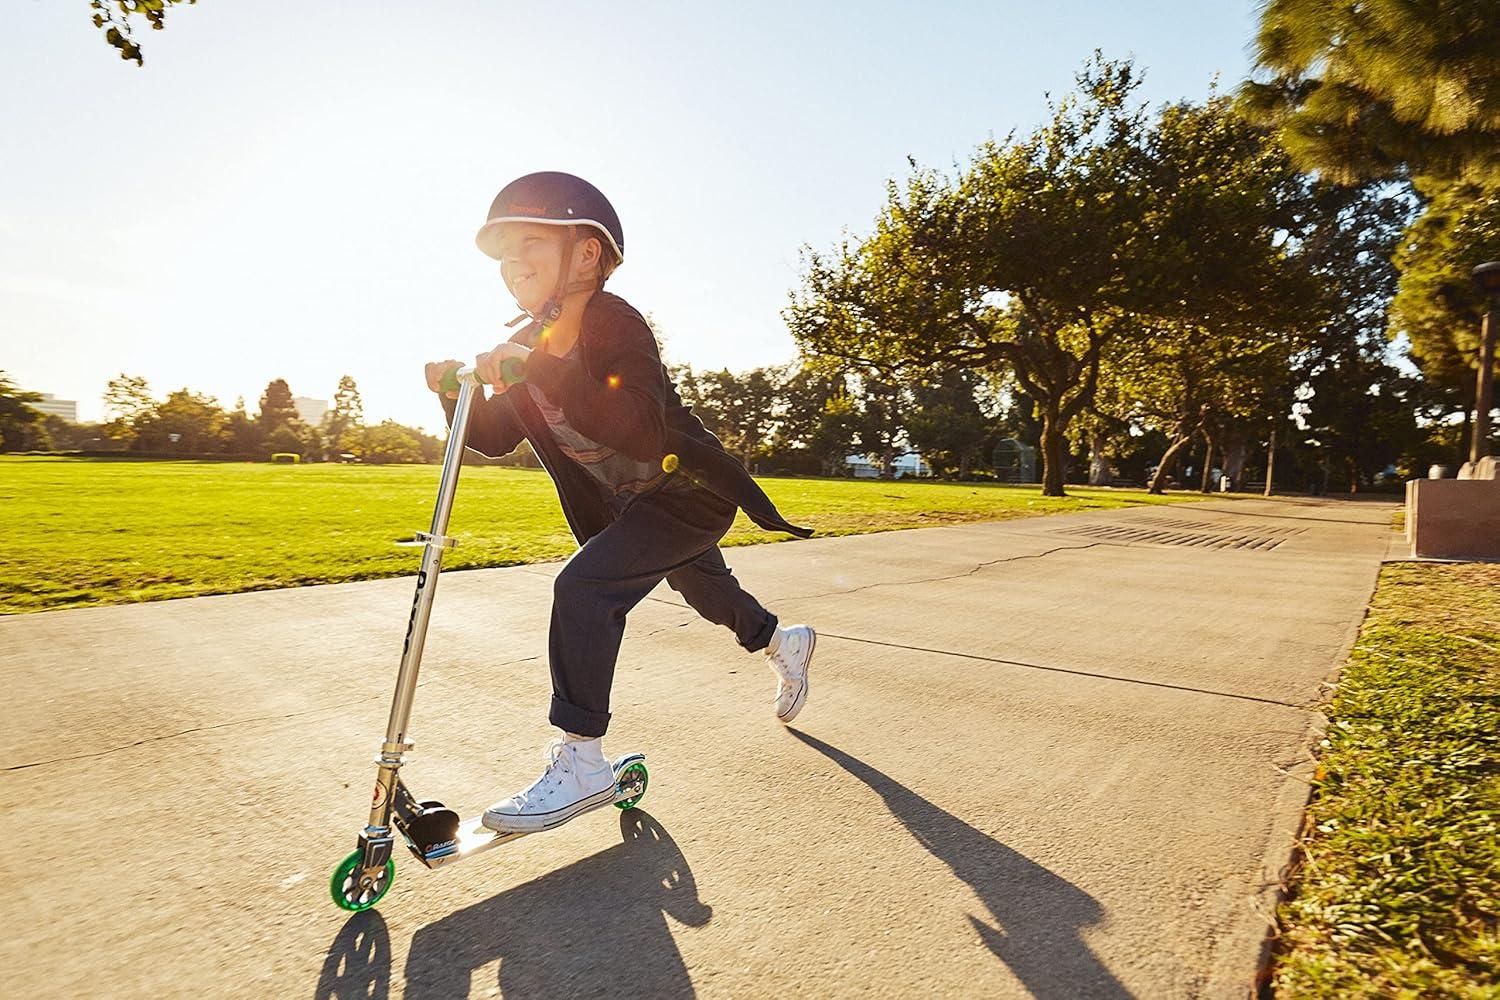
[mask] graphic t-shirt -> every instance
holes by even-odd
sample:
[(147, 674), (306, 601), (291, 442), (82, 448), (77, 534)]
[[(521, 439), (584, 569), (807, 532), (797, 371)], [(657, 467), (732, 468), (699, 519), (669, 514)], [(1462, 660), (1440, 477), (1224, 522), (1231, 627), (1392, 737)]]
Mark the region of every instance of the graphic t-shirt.
[[(661, 484), (662, 489), (688, 488), (687, 481), (663, 470), (660, 464), (636, 459), (586, 437), (569, 424), (562, 410), (551, 402), (540, 388), (527, 381), (526, 389), (546, 422), (561, 451), (568, 457), (579, 463), (600, 485), (607, 501), (637, 495)], [(579, 346), (576, 341), (564, 358), (577, 359)], [(534, 350), (539, 331), (529, 339)]]

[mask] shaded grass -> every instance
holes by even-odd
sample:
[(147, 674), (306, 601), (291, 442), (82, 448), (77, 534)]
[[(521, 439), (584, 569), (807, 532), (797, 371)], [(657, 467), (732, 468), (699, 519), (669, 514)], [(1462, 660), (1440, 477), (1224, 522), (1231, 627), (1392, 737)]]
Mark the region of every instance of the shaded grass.
[[(440, 471), (437, 466), (363, 466), (148, 462), (0, 456), (0, 614), (377, 578), (414, 573), (421, 554), (393, 544), (429, 527)], [(791, 521), (833, 535), (1198, 499), (1198, 493), (1155, 498), (1142, 492), (1072, 489), (1070, 498), (1042, 498), (1037, 487), (838, 480), (768, 479), (761, 484)], [(465, 468), (449, 527), (461, 544), (445, 557), (444, 569), (502, 566), (564, 558), (577, 548), (545, 472), (491, 467)], [(789, 540), (755, 527), (741, 513), (723, 545)]]
[(1301, 866), (1279, 913), (1280, 935), (1270, 984), (1276, 995), (1294, 997), (1500, 997), (1500, 621), (1500, 565), (1400, 563), (1385, 566), (1360, 636), (1340, 677), (1304, 829)]

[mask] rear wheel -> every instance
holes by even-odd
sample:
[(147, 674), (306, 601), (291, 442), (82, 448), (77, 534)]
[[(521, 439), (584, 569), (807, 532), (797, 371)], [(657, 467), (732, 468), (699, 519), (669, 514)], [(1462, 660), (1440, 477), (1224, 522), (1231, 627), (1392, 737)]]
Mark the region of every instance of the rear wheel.
[(366, 910), (377, 904), (388, 891), (394, 879), (395, 868), (394, 859), (389, 860), (370, 877), (364, 877), (362, 871), (362, 850), (355, 850), (334, 869), (330, 881), (330, 889), (333, 900), (340, 908), (355, 912)]

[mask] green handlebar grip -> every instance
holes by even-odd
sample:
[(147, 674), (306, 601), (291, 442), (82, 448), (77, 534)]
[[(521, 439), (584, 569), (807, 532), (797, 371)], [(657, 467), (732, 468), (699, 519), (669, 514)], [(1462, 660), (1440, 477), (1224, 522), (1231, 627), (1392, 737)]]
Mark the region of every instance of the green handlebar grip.
[(518, 358), (512, 358), (506, 360), (502, 365), (502, 378), (507, 386), (515, 385), (526, 380), (526, 365), (524, 361)]
[[(502, 365), (502, 378), (506, 386), (514, 385), (524, 381), (526, 376), (525, 362), (518, 358), (512, 358), (505, 361)], [(445, 372), (440, 382), (440, 392), (457, 392), (459, 388), (459, 381), (457, 375), (459, 368), (453, 368)]]

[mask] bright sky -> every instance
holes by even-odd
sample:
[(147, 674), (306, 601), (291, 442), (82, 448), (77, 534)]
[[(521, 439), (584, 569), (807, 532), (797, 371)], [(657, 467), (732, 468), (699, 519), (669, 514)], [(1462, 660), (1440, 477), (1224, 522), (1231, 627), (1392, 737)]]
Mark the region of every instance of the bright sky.
[(8, 53), (0, 63), (4, 182), (0, 187), (0, 366), (25, 388), (79, 401), (81, 419), (99, 419), (106, 380), (120, 372), (146, 376), (158, 397), (183, 385), (254, 409), (268, 380), (284, 376), (296, 394), (330, 399), (341, 373), (356, 377), (368, 415), (437, 429), (442, 417), (420, 381), (423, 361), (470, 356), (499, 342), (514, 308), (492, 263), (471, 242), (494, 194), (511, 177), (542, 168), (580, 173), (606, 192), (624, 220), (628, 259), (609, 286), (656, 320), (671, 360), (738, 370), (792, 360), (796, 349), (779, 315), (798, 276), (800, 246), (831, 247), (844, 227), (866, 230), (882, 202), (884, 181), (905, 174), (908, 154), (924, 165), (952, 166), (987, 137), (1033, 126), (1095, 46), (1147, 67), (1146, 96), (1153, 102), (1205, 95), (1214, 73), (1231, 86), (1248, 72), (1254, 0), (1075, 0), (1065, 3), (758, 2), (741, 4), (446, 0), (421, 5), (370, 0), (279, 5), (211, 0), (170, 10), (165, 31), (138, 30), (146, 67), (120, 61), (91, 25), (85, 0), (32, 0), (7, 6)]

